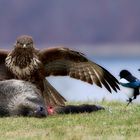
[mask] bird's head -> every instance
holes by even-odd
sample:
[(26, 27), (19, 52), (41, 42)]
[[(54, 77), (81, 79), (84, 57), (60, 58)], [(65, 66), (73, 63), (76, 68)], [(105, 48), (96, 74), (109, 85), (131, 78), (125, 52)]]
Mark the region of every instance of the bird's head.
[(121, 79), (122, 78), (125, 78), (131, 75), (133, 75), (127, 70), (122, 70), (119, 75)]
[(21, 35), (23, 36), (19, 36), (16, 41), (15, 47), (16, 49), (25, 50), (29, 50), (27, 51), (32, 50), (34, 49), (34, 47), (33, 40), (31, 36), (25, 35)]

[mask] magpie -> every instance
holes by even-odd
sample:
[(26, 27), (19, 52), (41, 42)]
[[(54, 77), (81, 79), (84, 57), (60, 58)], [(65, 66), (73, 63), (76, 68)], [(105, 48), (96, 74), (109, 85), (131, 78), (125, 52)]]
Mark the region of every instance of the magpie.
[(133, 91), (132, 96), (131, 94), (128, 100), (127, 99), (128, 103), (127, 105), (130, 105), (128, 104), (132, 103), (133, 100), (137, 98), (137, 97), (140, 93), (139, 92), (140, 84), (140, 80), (135, 77), (127, 70), (122, 70), (119, 75), (120, 77), (120, 84), (125, 87), (133, 89)]

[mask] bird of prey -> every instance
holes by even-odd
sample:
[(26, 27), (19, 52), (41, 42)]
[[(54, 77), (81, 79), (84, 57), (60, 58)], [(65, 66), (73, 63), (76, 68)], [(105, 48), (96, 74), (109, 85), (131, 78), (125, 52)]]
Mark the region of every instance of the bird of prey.
[(133, 100), (137, 98), (137, 97), (140, 93), (139, 92), (140, 84), (140, 80), (135, 77), (127, 70), (122, 70), (119, 75), (120, 77), (120, 84), (125, 87), (133, 89), (133, 93), (129, 95), (128, 104), (129, 106), (130, 102), (131, 104)]
[(46, 77), (51, 75), (58, 76), (65, 76), (69, 75), (70, 77), (82, 80), (91, 84), (95, 84), (101, 88), (103, 84), (110, 93), (112, 89), (117, 92), (119, 88), (118, 84), (119, 84), (118, 80), (104, 68), (101, 66), (87, 59), (85, 55), (79, 52), (72, 50), (68, 48), (60, 47), (40, 49), (36, 49), (32, 37), (27, 35), (23, 35), (19, 37), (18, 37), (12, 51), (0, 50), (0, 80), (8, 79), (12, 79), (13, 78), (28, 81), (35, 84), (42, 92), (47, 104), (60, 105), (64, 105), (66, 100), (60, 95), (57, 91), (46, 79)]

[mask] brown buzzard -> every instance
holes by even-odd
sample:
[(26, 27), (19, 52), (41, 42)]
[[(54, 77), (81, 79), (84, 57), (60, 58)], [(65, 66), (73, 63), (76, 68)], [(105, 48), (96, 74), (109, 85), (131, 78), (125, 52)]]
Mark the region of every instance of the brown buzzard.
[(24, 35), (17, 38), (16, 43), (13, 50), (12, 51), (0, 50), (0, 80), (16, 78), (14, 79), (20, 79), (32, 82), (33, 83), (42, 91), (42, 94), (46, 100), (47, 104), (60, 105), (64, 105), (66, 100), (62, 97), (46, 79), (46, 77), (51, 75), (58, 76), (65, 76), (69, 75), (70, 77), (82, 80), (91, 84), (95, 84), (101, 88), (103, 84), (110, 93), (112, 89), (117, 92), (117, 89), (119, 89), (118, 82), (118, 80), (104, 68), (101, 66), (87, 59), (82, 53), (66, 48), (61, 47), (53, 48), (47, 48), (40, 50), (36, 49), (34, 45), (34, 43), (32, 37), (25, 35)]

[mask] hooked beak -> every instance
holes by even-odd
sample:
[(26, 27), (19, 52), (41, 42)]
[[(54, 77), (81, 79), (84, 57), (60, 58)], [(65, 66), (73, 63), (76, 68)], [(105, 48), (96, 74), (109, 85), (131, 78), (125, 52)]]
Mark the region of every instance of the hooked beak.
[(23, 44), (23, 48), (27, 48), (26, 44)]

